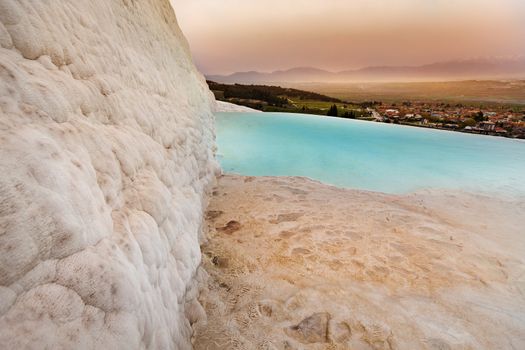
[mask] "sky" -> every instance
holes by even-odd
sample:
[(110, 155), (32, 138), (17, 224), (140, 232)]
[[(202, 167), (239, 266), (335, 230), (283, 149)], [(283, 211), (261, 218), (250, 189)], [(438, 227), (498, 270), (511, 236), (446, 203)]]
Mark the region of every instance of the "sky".
[(256, 70), (265, 72), (296, 67), (313, 67), (336, 71), (381, 65), (405, 66), (479, 57), (525, 56), (525, 0), (171, 0), (181, 27), (189, 42), (196, 65), (204, 74), (227, 74), (235, 72)]

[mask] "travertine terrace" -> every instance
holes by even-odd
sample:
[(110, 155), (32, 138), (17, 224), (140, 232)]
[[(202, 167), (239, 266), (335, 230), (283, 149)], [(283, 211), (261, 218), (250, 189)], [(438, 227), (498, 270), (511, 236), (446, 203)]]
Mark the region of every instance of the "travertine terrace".
[(521, 199), (502, 199), (463, 193), (441, 193), (426, 191), (400, 196), (336, 188), (302, 178), (259, 178), (228, 175), (219, 180), (208, 211), (209, 241), (202, 247), (206, 269), (210, 272), (209, 291), (200, 296), (208, 315), (208, 327), (197, 330), (196, 349), (520, 349), (525, 347), (525, 234), (525, 201)]
[(247, 107), (234, 104), (222, 101), (216, 101), (216, 103), (214, 111), (217, 112), (260, 112), (260, 111)]
[(203, 319), (204, 313), (197, 301), (200, 260), (199, 240), (207, 190), (217, 168), (213, 155), (213, 97), (191, 60), (187, 43), (178, 27), (174, 12), (168, 0), (133, 1), (129, 0), (84, 1), (64, 0), (38, 1), (26, 0), (0, 0), (0, 349), (190, 349), (191, 324)]

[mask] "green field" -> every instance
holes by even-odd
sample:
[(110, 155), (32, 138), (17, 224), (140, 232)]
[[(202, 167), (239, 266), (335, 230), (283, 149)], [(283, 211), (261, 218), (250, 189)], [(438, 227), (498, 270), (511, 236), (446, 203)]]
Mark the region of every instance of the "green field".
[(302, 109), (304, 107), (307, 109), (312, 109), (323, 110), (327, 111), (331, 106), (336, 105), (340, 109), (344, 110), (345, 109), (357, 109), (361, 107), (352, 104), (327, 102), (310, 100), (304, 100), (288, 98), (288, 99), (293, 106), (298, 109)]
[(516, 107), (520, 109), (525, 105), (525, 81), (459, 81), (457, 82), (405, 83), (312, 83), (284, 84), (290, 87), (312, 91), (339, 99), (356, 103), (367, 101), (379, 101), (387, 103), (394, 103), (404, 101), (420, 101), (461, 103), (476, 106), (485, 106), (495, 104), (503, 104)]

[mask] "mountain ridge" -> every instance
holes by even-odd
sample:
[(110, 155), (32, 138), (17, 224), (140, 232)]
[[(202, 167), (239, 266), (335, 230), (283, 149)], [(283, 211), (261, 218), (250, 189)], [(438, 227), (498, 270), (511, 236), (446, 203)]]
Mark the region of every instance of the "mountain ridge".
[(481, 58), (438, 62), (416, 66), (372, 66), (351, 70), (344, 70), (335, 72), (314, 67), (294, 67), (289, 69), (270, 72), (260, 72), (256, 71), (236, 72), (229, 75), (207, 75), (207, 79), (222, 83), (266, 83), (289, 82), (340, 82), (363, 81), (425, 81), (432, 80), (507, 79), (516, 79), (525, 78), (525, 56), (510, 58)]

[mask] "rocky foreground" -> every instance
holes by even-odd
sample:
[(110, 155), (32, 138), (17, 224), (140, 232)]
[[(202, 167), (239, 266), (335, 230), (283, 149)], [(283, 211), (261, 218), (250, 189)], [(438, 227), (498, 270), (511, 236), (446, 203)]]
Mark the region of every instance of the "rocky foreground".
[(403, 196), (339, 189), (301, 178), (259, 178), (224, 175), (219, 181), (207, 213), (210, 240), (202, 246), (205, 267), (209, 274), (209, 290), (200, 296), (208, 316), (208, 324), (197, 327), (194, 344), (197, 349), (525, 349), (525, 201), (493, 198), (469, 194), (424, 192)]

